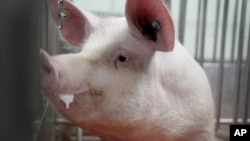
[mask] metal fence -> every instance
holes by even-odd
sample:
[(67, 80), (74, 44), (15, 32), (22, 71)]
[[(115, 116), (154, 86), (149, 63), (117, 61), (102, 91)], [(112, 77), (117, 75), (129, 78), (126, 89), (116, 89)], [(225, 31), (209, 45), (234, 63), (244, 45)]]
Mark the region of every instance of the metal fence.
[[(250, 31), (250, 14), (249, 16), (250, 8), (250, 0), (217, 0), (212, 7), (208, 7), (210, 1), (206, 0), (197, 0), (196, 3), (192, 3), (193, 6), (197, 5), (196, 14), (195, 33), (192, 39), (195, 46), (194, 57), (204, 68), (209, 78), (216, 106), (216, 136), (225, 140), (229, 140), (229, 124), (250, 124), (250, 103), (249, 105), (250, 97)], [(187, 47), (185, 41), (187, 26), (186, 16), (190, 14), (188, 12), (187, 5), (190, 4), (191, 0), (184, 0), (179, 2), (178, 35), (179, 40)], [(205, 36), (208, 36), (208, 14), (211, 10), (215, 10), (214, 15), (210, 15), (214, 20), (212, 31), (209, 32), (213, 32), (212, 42)], [(165, 0), (173, 12), (172, 4), (177, 1)], [(211, 55), (206, 57), (205, 56), (208, 50), (212, 51)], [(229, 19), (231, 19), (231, 24)]]
[[(179, 5), (176, 10), (173, 5), (177, 2), (176, 1), (166, 0), (166, 2), (172, 12), (179, 11), (179, 16), (177, 19), (177, 23), (178, 37), (180, 41), (188, 50), (190, 46), (186, 40), (193, 40), (193, 55), (198, 62), (203, 66), (208, 76), (211, 86), (216, 106), (216, 136), (221, 139), (225, 140), (229, 140), (229, 124), (250, 124), (250, 110), (249, 106), (250, 94), (250, 69), (249, 71), (250, 63), (250, 19), (249, 14), (250, 0), (217, 0), (212, 9), (211, 6), (211, 1), (205, 0), (180, 0)], [(196, 5), (196, 13), (195, 26), (193, 34), (193, 38), (187, 38), (189, 29), (187, 18), (190, 15), (188, 7), (189, 4)], [(207, 37), (209, 32), (208, 25), (208, 16), (213, 16), (214, 20), (212, 31), (213, 32), (212, 39), (213, 37), (212, 43)], [(76, 135), (78, 141), (82, 140), (82, 132), (78, 129)], [(56, 120), (61, 124), (68, 123), (60, 118)], [(214, 15), (209, 14), (211, 10), (215, 10)], [(232, 23), (228, 22), (231, 17)], [(213, 53), (208, 54), (208, 50)]]

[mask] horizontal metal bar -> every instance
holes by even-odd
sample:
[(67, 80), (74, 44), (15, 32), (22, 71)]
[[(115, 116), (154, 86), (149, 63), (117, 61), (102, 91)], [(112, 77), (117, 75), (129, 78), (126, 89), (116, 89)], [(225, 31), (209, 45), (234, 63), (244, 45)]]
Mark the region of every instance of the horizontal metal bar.
[(56, 123), (63, 124), (73, 124), (71, 122), (63, 118), (59, 118), (61, 117), (57, 118), (56, 119)]
[[(219, 122), (217, 123), (222, 124), (233, 124), (234, 123), (234, 119), (232, 118), (223, 118), (219, 119)], [(239, 118), (237, 119), (236, 120), (238, 124), (244, 123), (244, 119), (240, 118)], [(247, 123), (250, 123), (250, 118), (248, 118), (247, 121)]]
[[(220, 124), (233, 124), (234, 119), (232, 118), (220, 118), (219, 121)], [(66, 124), (73, 124), (67, 120), (63, 118), (57, 118), (56, 121), (56, 123), (58, 123), (61, 124), (59, 123)], [(242, 118), (238, 118), (237, 121), (239, 123), (243, 123), (243, 119)], [(250, 123), (250, 118), (248, 118), (247, 121), (247, 123)]]

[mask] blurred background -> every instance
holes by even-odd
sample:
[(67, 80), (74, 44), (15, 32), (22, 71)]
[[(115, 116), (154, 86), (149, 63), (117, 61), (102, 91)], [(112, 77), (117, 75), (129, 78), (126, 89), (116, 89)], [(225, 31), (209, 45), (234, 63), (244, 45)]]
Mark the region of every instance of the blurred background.
[[(11, 0), (4, 3), (0, 1), (0, 17), (2, 21), (0, 24), (0, 114), (0, 140), (10, 141), (17, 140), (26, 141), (30, 140), (37, 141), (97, 141), (101, 139), (92, 135), (87, 131), (78, 128), (55, 113), (41, 96), (39, 92), (39, 48), (45, 49), (51, 54), (65, 53), (69, 51), (61, 48), (61, 42), (58, 41), (58, 32), (49, 16), (47, 4), (46, 0)], [(229, 141), (229, 124), (250, 124), (250, 27), (250, 0), (165, 0), (172, 15), (176, 26), (177, 33), (177, 37), (198, 62), (203, 66), (208, 76), (211, 86), (214, 98), (216, 109), (216, 136), (218, 140), (225, 141)], [(88, 10), (102, 17), (109, 16), (124, 16), (124, 12), (125, 0), (72, 0), (80, 8)]]

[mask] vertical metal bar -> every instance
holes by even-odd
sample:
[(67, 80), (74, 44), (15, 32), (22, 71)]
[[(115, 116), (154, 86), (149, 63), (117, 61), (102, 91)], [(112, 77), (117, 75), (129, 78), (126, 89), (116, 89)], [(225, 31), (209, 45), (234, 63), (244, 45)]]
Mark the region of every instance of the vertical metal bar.
[(45, 50), (47, 47), (48, 49), (49, 44), (48, 46), (48, 36), (49, 30), (48, 25), (49, 27), (48, 22), (49, 24), (48, 9), (48, 5), (47, 1), (48, 0), (44, 1), (44, 6), (43, 4), (44, 9), (43, 14), (44, 14), (41, 20), (42, 20), (40, 23), (40, 27), (42, 27), (42, 31), (43, 31), (41, 35), (42, 36), (41, 43), (41, 48)]
[(241, 79), (242, 61), (243, 48), (244, 36), (245, 19), (246, 11), (246, 0), (243, 0), (242, 3), (241, 9), (240, 26), (239, 35), (238, 52), (237, 60), (236, 71), (236, 75), (235, 92), (234, 110), (233, 115), (234, 113), (233, 120), (234, 118), (234, 123), (237, 123), (238, 119), (238, 113), (240, 96), (241, 88), (240, 90), (241, 83)]
[(38, 57), (39, 52), (38, 47), (41, 45), (37, 43), (39, 35), (38, 23), (40, 4), (39, 0), (13, 0), (9, 1), (0, 1), (0, 18), (2, 22), (0, 22), (0, 93), (0, 141), (31, 141), (33, 132), (33, 122), (36, 105), (33, 101), (38, 94), (38, 82), (39, 78)]
[(219, 22), (220, 8), (220, 4), (221, 0), (217, 0), (216, 16), (215, 25), (215, 32), (214, 30), (215, 36), (214, 42), (213, 57), (213, 62), (217, 61), (216, 60), (217, 51), (218, 37), (219, 29), (218, 31), (219, 26)]
[(203, 16), (202, 23), (202, 29), (201, 44), (201, 51), (200, 49), (201, 53), (200, 51), (201, 56), (200, 57), (200, 61), (199, 61), (201, 65), (202, 66), (203, 66), (204, 60), (204, 56), (205, 42), (206, 28), (207, 10), (207, 0), (204, 0), (203, 7), (203, 14), (202, 18)]
[(186, 18), (186, 14), (187, 0), (182, 1), (180, 2), (180, 6), (179, 21), (179, 40), (183, 45), (184, 41), (185, 29)]
[(243, 123), (247, 124), (245, 123), (247, 123), (248, 115), (249, 106), (249, 102), (248, 99), (249, 101), (250, 91), (250, 22), (249, 24), (249, 28), (248, 39), (248, 43), (247, 48), (248, 46), (247, 53), (246, 69), (246, 82), (245, 89), (246, 87), (245, 96), (245, 103), (243, 119)]
[(223, 16), (222, 35), (221, 48), (220, 52), (219, 69), (219, 73), (217, 89), (217, 110), (216, 119), (217, 121), (216, 126), (216, 130), (220, 129), (219, 128), (220, 123), (219, 123), (221, 115), (221, 110), (222, 94), (222, 90), (224, 74), (224, 63), (225, 47), (227, 27), (228, 11), (229, 4), (229, 0), (225, 0), (224, 7)]
[(172, 5), (171, 4), (171, 0), (164, 0), (167, 5), (169, 10), (171, 11)]
[(198, 60), (199, 45), (200, 35), (200, 25), (201, 11), (201, 6), (203, 1), (201, 0), (199, 0), (198, 3), (198, 10), (197, 14), (198, 12), (197, 19), (197, 24), (196, 33), (196, 37), (195, 52), (195, 59)]
[(234, 54), (235, 48), (236, 34), (237, 21), (238, 9), (238, 5), (239, 1), (236, 0), (235, 3), (234, 16), (233, 29), (232, 36), (231, 51), (231, 62), (235, 61), (234, 60)]
[(171, 0), (168, 0), (168, 4), (171, 11), (172, 8), (172, 4)]
[(83, 141), (82, 134), (82, 129), (81, 128), (77, 128), (77, 141)]

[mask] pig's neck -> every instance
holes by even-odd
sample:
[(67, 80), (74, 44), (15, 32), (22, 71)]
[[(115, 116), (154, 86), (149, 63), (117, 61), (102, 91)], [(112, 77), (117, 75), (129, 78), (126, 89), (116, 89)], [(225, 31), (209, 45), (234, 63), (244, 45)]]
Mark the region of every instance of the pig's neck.
[[(180, 136), (180, 134), (173, 135), (173, 133), (169, 134), (167, 130), (162, 128), (163, 127), (156, 127), (153, 125), (149, 126), (149, 125), (143, 125), (139, 127), (138, 126), (130, 129), (131, 130), (127, 130), (127, 129), (123, 131), (121, 129), (117, 129), (121, 131), (116, 132), (114, 131), (103, 133), (103, 132), (99, 134), (103, 141), (194, 141), (202, 139), (203, 141), (203, 137), (207, 137), (205, 136), (207, 135), (204, 136), (205, 132), (200, 131), (188, 133), (184, 135)], [(204, 139), (204, 141), (208, 141), (205, 138)], [(202, 136), (199, 135), (202, 134)]]
[[(127, 133), (118, 135), (108, 136), (103, 136), (102, 139), (104, 141), (197, 141), (195, 140), (200, 141), (200, 139), (203, 140), (203, 137), (195, 133), (180, 137), (177, 136), (173, 137), (171, 137), (164, 134), (166, 133), (160, 132), (156, 132), (154, 128), (151, 129), (153, 130), (142, 133), (138, 133), (138, 131), (133, 131), (133, 133)], [(204, 137), (204, 141), (208, 141), (205, 139)]]
[(137, 129), (129, 131), (123, 132), (125, 133), (120, 133), (109, 135), (104, 136), (101, 138), (105, 141), (157, 141), (168, 141), (168, 138), (164, 136), (164, 133), (157, 132), (157, 129), (153, 128), (150, 130), (138, 129), (138, 126)]

